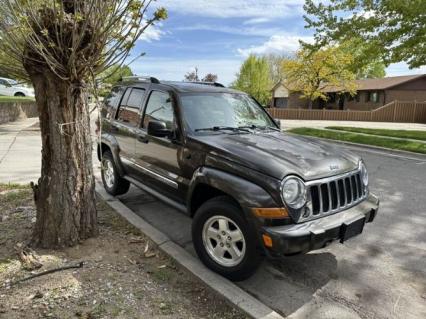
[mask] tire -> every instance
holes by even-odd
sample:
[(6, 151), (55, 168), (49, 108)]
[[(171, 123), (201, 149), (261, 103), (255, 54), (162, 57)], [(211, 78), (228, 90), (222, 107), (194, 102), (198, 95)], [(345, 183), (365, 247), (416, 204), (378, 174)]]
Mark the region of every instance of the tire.
[[(202, 262), (210, 269), (233, 281), (241, 281), (247, 279), (256, 271), (262, 260), (262, 258), (258, 250), (257, 239), (258, 237), (254, 231), (243, 216), (243, 212), (232, 199), (226, 196), (220, 196), (207, 201), (198, 209), (195, 215), (192, 226), (192, 237), (195, 249)], [(244, 240), (237, 241), (240, 236)], [(241, 254), (239, 257), (237, 251)]]
[(14, 96), (17, 97), (25, 97), (25, 94), (20, 92), (17, 92), (17, 94), (16, 92)]
[(102, 165), (101, 174), (104, 187), (106, 191), (110, 194), (114, 196), (121, 195), (127, 193), (130, 187), (130, 182), (124, 179), (119, 175), (112, 153), (109, 151), (104, 151), (102, 158)]

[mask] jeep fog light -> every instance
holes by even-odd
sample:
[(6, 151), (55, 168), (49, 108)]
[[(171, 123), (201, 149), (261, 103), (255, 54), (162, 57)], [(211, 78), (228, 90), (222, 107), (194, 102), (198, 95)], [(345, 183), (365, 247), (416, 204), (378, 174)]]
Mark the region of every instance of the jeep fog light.
[(283, 183), (282, 181), (281, 193), (283, 201), (290, 207), (294, 209), (299, 209), (306, 204), (306, 187), (304, 183), (300, 178), (293, 176), (284, 179)]
[(363, 161), (362, 162), (361, 160), (360, 165), (361, 178), (364, 186), (368, 186), (369, 180), (367, 169)]

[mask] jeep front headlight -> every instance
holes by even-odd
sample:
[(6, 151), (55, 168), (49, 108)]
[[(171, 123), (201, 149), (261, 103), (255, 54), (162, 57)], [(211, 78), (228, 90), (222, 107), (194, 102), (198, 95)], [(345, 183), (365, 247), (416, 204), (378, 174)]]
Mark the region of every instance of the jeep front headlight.
[(303, 207), (306, 203), (306, 187), (304, 182), (299, 178), (295, 176), (289, 176), (283, 180), (281, 188), (281, 194), (282, 198), (286, 205), (287, 205), (291, 208), (295, 209), (299, 209)]
[(368, 186), (369, 180), (367, 169), (363, 161), (360, 161), (360, 172), (363, 185), (366, 187)]

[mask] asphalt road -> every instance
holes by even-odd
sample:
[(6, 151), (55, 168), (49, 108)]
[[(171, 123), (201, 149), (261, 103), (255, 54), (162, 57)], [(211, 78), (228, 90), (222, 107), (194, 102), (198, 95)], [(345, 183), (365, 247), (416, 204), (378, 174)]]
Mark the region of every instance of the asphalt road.
[[(278, 262), (265, 261), (257, 273), (251, 278), (238, 285), (281, 314), (296, 318), (426, 318), (426, 156), (415, 156), (410, 159), (392, 155), (392, 153), (371, 151), (360, 148), (352, 148), (353, 151), (363, 156), (369, 168), (371, 191), (379, 195), (382, 202), (378, 217), (375, 222), (366, 226), (363, 234), (343, 244), (333, 244), (327, 248), (306, 254), (287, 258)], [(194, 254), (190, 235), (191, 219), (133, 187), (129, 193), (120, 198), (130, 208), (165, 233), (176, 242)]]

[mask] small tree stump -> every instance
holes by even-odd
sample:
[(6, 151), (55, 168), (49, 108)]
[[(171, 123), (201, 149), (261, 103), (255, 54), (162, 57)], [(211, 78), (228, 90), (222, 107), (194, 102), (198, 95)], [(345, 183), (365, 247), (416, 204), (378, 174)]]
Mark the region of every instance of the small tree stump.
[(38, 269), (42, 267), (43, 265), (39, 260), (39, 258), (35, 252), (30, 248), (21, 244), (17, 244), (15, 248), (18, 257), (21, 263), (23, 269), (30, 271)]

